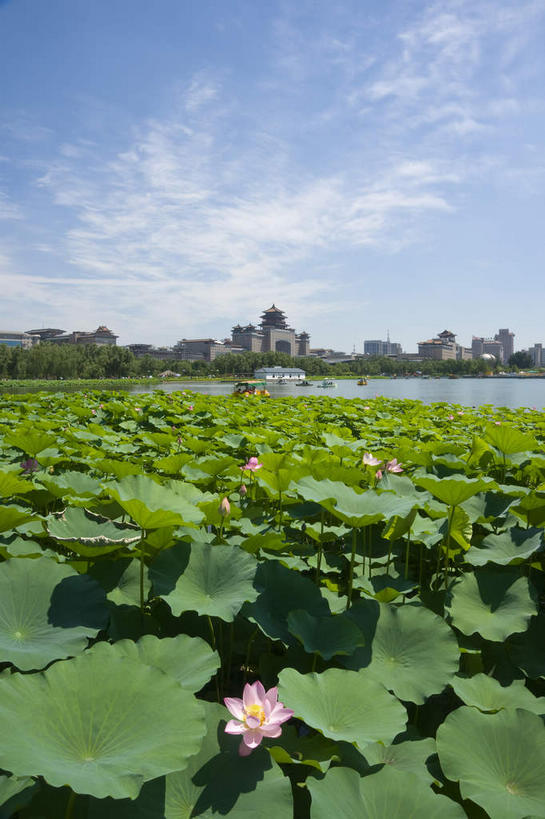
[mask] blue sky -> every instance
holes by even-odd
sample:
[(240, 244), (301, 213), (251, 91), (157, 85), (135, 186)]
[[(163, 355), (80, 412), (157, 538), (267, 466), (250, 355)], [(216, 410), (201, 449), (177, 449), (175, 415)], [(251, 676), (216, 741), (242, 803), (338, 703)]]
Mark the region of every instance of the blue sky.
[(180, 337), (225, 337), (234, 323), (253, 321), (274, 301), (297, 329), (311, 332), (311, 345), (361, 350), (364, 338), (384, 338), (387, 332), (407, 350), (447, 327), (466, 345), (473, 335), (492, 335), (502, 326), (515, 330), (517, 349), (545, 339), (545, 192), (545, 0), (337, 0), (266, 0), (0, 0), (0, 329), (52, 326), (71, 331), (106, 324), (119, 334), (119, 343), (174, 344)]

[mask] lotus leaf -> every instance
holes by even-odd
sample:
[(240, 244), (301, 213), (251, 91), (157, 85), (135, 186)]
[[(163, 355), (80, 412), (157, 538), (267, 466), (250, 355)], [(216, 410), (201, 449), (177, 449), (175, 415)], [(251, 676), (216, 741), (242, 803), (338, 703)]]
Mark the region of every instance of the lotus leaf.
[(105, 626), (108, 615), (105, 594), (97, 582), (87, 575), (80, 575), (67, 565), (60, 565), (46, 556), (35, 560), (11, 559), (0, 565), (0, 661), (11, 663), (23, 670), (42, 668), (53, 660), (69, 657), (80, 653), (86, 648), (90, 637), (95, 637), (99, 630)]
[(380, 772), (361, 778), (358, 773), (348, 768), (331, 768), (322, 780), (310, 779), (308, 785), (312, 798), (311, 819), (331, 819), (336, 816), (348, 819), (410, 819), (463, 819), (466, 815), (462, 807), (444, 797), (438, 796), (414, 774), (403, 771), (395, 771), (386, 766)]
[(358, 646), (363, 646), (365, 641), (362, 632), (353, 621), (343, 614), (325, 617), (316, 617), (299, 608), (289, 613), (287, 620), (289, 630), (303, 645), (306, 651), (310, 653), (315, 652), (327, 660), (336, 655), (351, 655)]
[(536, 614), (536, 603), (532, 597), (528, 580), (516, 572), (487, 569), (478, 569), (473, 573), (467, 573), (459, 580), (454, 583), (451, 589), (451, 596), (447, 603), (454, 626), (466, 635), (478, 633), (487, 640), (502, 641), (512, 634), (525, 631), (532, 615)]
[(107, 659), (100, 653), (89, 652), (71, 660), (57, 663), (41, 674), (29, 675), (16, 674), (0, 680), (0, 716), (4, 732), (11, 737), (10, 744), (0, 747), (0, 765), (18, 776), (43, 776), (54, 788), (67, 784), (77, 793), (87, 793), (99, 798), (136, 798), (143, 783), (158, 776), (183, 769), (201, 745), (204, 726), (203, 708), (193, 695), (165, 673), (144, 663), (111, 654)]
[(357, 743), (360, 749), (371, 742), (378, 741), (389, 744), (397, 734), (404, 730), (407, 714), (402, 705), (378, 683), (367, 675), (366, 671), (356, 672), (333, 668), (328, 669), (320, 674), (313, 673), (304, 675), (291, 668), (285, 668), (279, 675), (279, 699), (308, 725), (320, 730), (324, 735), (334, 740), (344, 740)]
[(496, 679), (483, 673), (479, 673), (470, 678), (455, 677), (451, 682), (456, 694), (466, 705), (475, 707), (484, 712), (493, 712), (509, 708), (513, 709), (521, 708), (536, 714), (545, 714), (545, 697), (536, 698), (526, 687), (523, 680), (515, 680), (508, 686), (502, 686)]
[(462, 707), (450, 714), (439, 728), (437, 734), (437, 747), (442, 768), (448, 778), (459, 782), (463, 798), (472, 800), (482, 807), (495, 819), (523, 819), (529, 816), (542, 816), (545, 803), (545, 728), (540, 717), (525, 710), (503, 710), (496, 714), (486, 715), (473, 708)]
[[(128, 513), (137, 525), (144, 529), (150, 529), (201, 522), (203, 517), (202, 512), (194, 505), (195, 491), (191, 486), (184, 493), (185, 485), (179, 482), (171, 482), (171, 486), (163, 486), (146, 475), (138, 475), (125, 477), (120, 481), (105, 486), (107, 494), (118, 502), (121, 507)], [(173, 483), (178, 485), (173, 488)]]
[(482, 541), (479, 547), (473, 547), (465, 558), (467, 562), (475, 566), (482, 566), (489, 562), (499, 565), (507, 565), (525, 560), (538, 551), (542, 551), (544, 542), (544, 531), (539, 529), (524, 529), (514, 526), (498, 534), (489, 534)]
[(150, 568), (150, 575), (155, 593), (167, 602), (176, 617), (183, 612), (193, 610), (200, 614), (219, 617), (227, 621), (232, 621), (245, 601), (254, 601), (258, 594), (253, 584), (256, 571), (256, 562), (252, 556), (235, 546), (194, 543), (190, 546), (182, 543), (161, 552)]
[(474, 495), (487, 489), (496, 488), (493, 481), (481, 479), (471, 479), (463, 475), (454, 475), (448, 478), (439, 478), (433, 475), (427, 475), (415, 478), (415, 483), (425, 489), (443, 503), (449, 506), (456, 506), (466, 501)]

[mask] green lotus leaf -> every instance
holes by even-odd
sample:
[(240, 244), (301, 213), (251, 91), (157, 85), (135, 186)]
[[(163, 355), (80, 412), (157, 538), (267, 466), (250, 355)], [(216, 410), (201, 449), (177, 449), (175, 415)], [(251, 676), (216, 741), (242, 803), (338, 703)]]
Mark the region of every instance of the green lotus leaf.
[(538, 443), (535, 438), (531, 435), (524, 433), (509, 425), (501, 424), (503, 425), (491, 425), (487, 426), (484, 436), (485, 441), (493, 446), (504, 454), (509, 455), (521, 452), (535, 451), (540, 448)]
[(516, 501), (512, 496), (498, 492), (484, 492), (475, 495), (463, 503), (462, 507), (467, 513), (472, 523), (485, 523), (493, 521), (498, 518), (506, 515), (509, 509)]
[[(171, 485), (162, 485), (145, 475), (127, 476), (118, 482), (105, 485), (105, 489), (108, 495), (117, 501), (122, 508), (129, 514), (135, 523), (143, 529), (151, 529), (179, 525), (200, 523), (203, 518), (203, 514), (194, 504), (195, 495), (191, 486), (184, 492), (186, 485), (179, 482), (170, 482)], [(178, 484), (176, 492), (173, 487), (174, 483)]]
[(150, 576), (156, 596), (160, 596), (167, 602), (176, 617), (183, 612), (193, 610), (202, 615), (216, 616), (229, 622), (233, 620), (245, 601), (254, 601), (258, 594), (253, 584), (257, 566), (255, 559), (247, 553), (235, 546), (195, 543), (191, 544), (180, 543), (160, 553), (150, 568)]
[(361, 627), (366, 639), (366, 648), (357, 650), (351, 657), (343, 659), (343, 664), (355, 671), (364, 667), (368, 675), (396, 694), (400, 699), (422, 704), (430, 695), (440, 693), (451, 680), (458, 669), (459, 661), (458, 644), (452, 630), (441, 618), (422, 606), (412, 604), (401, 606), (381, 604), (379, 609), (370, 601), (363, 601), (353, 605), (348, 614)]
[(189, 758), (199, 750), (204, 727), (203, 708), (193, 695), (165, 673), (146, 664), (112, 654), (106, 658), (100, 653), (88, 652), (69, 661), (56, 663), (46, 671), (35, 675), (16, 674), (0, 680), (0, 719), (11, 743), (0, 748), (0, 765), (18, 776), (43, 776), (54, 788), (67, 784), (77, 793), (85, 793), (97, 797), (136, 798), (143, 783), (158, 776), (183, 769)]
[(201, 750), (192, 758), (184, 771), (170, 774), (166, 777), (165, 810), (165, 819), (191, 819), (195, 817), (209, 817), (226, 814), (232, 819), (290, 819), (294, 815), (290, 783), (265, 749), (259, 748), (247, 758), (242, 758), (238, 755), (239, 737), (224, 734), (225, 720), (230, 716), (224, 707), (211, 703), (203, 703), (206, 716), (206, 732)]
[(434, 739), (426, 738), (416, 741), (403, 741), (387, 746), (381, 743), (374, 743), (367, 746), (362, 750), (362, 754), (369, 765), (373, 766), (381, 764), (397, 771), (403, 771), (417, 775), (421, 779), (430, 785), (435, 779), (426, 766), (426, 761), (436, 753), (436, 745)]
[(493, 481), (481, 479), (471, 479), (463, 475), (453, 475), (447, 478), (439, 478), (433, 475), (423, 475), (415, 478), (415, 483), (425, 489), (444, 504), (451, 506), (456, 506), (466, 501), (474, 495), (488, 489), (494, 488), (496, 485)]
[(343, 740), (356, 743), (361, 748), (372, 742), (378, 741), (389, 744), (397, 734), (404, 730), (407, 717), (406, 711), (398, 701), (364, 671), (356, 672), (333, 668), (328, 669), (320, 674), (301, 674), (292, 668), (284, 668), (279, 675), (279, 699), (308, 725), (320, 730), (324, 735), (334, 740)]
[(141, 662), (159, 669), (175, 679), (184, 689), (197, 693), (216, 672), (220, 664), (218, 654), (210, 648), (209, 644), (200, 638), (181, 634), (174, 637), (161, 639), (153, 635), (145, 635), (136, 642), (127, 639), (119, 641), (112, 645), (105, 642), (96, 643), (89, 651), (103, 657), (107, 661), (112, 654)]
[(15, 447), (19, 449), (31, 457), (35, 457), (43, 450), (56, 444), (57, 440), (55, 435), (50, 434), (30, 429), (19, 430), (7, 433), (4, 438), (5, 443)]
[(36, 518), (29, 509), (14, 505), (2, 505), (0, 508), (0, 532), (9, 531), (18, 527), (22, 524), (36, 520)]
[(479, 547), (473, 547), (465, 557), (466, 561), (475, 566), (482, 566), (489, 562), (500, 565), (509, 565), (515, 561), (520, 562), (525, 560), (538, 551), (542, 551), (544, 543), (544, 531), (540, 529), (524, 529), (516, 526), (497, 534), (490, 534), (485, 537)]
[(529, 526), (542, 526), (545, 521), (545, 492), (538, 494), (530, 494), (523, 498), (517, 505), (512, 507), (512, 511), (517, 515), (525, 520)]
[(355, 771), (348, 768), (338, 767), (330, 769), (322, 780), (308, 778), (307, 784), (312, 797), (311, 819), (331, 819), (336, 816), (346, 819), (408, 819), (463, 819), (467, 815), (461, 806), (444, 797), (436, 795), (430, 787), (422, 782), (416, 775), (408, 772), (392, 770), (387, 766), (375, 774), (363, 778)]
[(68, 565), (59, 564), (47, 557), (42, 557), (35, 560), (12, 559), (0, 564), (0, 661), (10, 663), (23, 670), (42, 668), (53, 660), (66, 658), (81, 653), (87, 646), (89, 637), (95, 637), (99, 630), (105, 626), (108, 616), (105, 594), (97, 582), (87, 575), (80, 575)]
[(303, 645), (306, 652), (311, 653), (315, 652), (327, 660), (336, 655), (351, 655), (358, 646), (363, 646), (365, 642), (362, 632), (353, 621), (343, 614), (325, 617), (316, 617), (310, 614), (305, 610), (299, 609), (290, 612), (287, 619), (288, 629)]
[(109, 553), (129, 544), (137, 542), (141, 536), (140, 531), (133, 526), (122, 525), (101, 516), (79, 507), (65, 509), (61, 516), (48, 518), (46, 525), (49, 534), (57, 540), (63, 542), (70, 543), (70, 549), (85, 556), (92, 557)]
[(466, 705), (475, 707), (484, 712), (493, 712), (508, 708), (512, 709), (521, 708), (536, 714), (545, 714), (545, 697), (536, 698), (526, 687), (523, 680), (515, 680), (508, 686), (502, 686), (496, 679), (480, 672), (472, 677), (454, 677), (451, 684), (456, 694)]
[(469, 635), (476, 633), (489, 640), (502, 641), (512, 634), (526, 630), (530, 619), (536, 612), (536, 604), (531, 595), (528, 580), (517, 573), (486, 568), (477, 570), (473, 573), (467, 573), (451, 587), (451, 594), (446, 603), (451, 615), (453, 625), (464, 634)]
[[(0, 817), (8, 817), (7, 809), (11, 807), (14, 813), (18, 806), (14, 804), (7, 805), (8, 802), (26, 790), (33, 787), (35, 783), (31, 777), (11, 777), (0, 775)], [(13, 812), (10, 810), (9, 815)]]
[(28, 480), (22, 479), (12, 472), (0, 472), (0, 498), (6, 498), (27, 493), (33, 491), (35, 488), (34, 484)]
[(255, 586), (261, 592), (255, 602), (245, 605), (242, 614), (259, 625), (260, 629), (271, 639), (278, 639), (287, 644), (295, 645), (298, 643), (289, 632), (287, 618), (291, 610), (303, 608), (310, 614), (317, 617), (329, 615), (329, 606), (322, 596), (316, 584), (296, 571), (287, 568), (276, 560), (259, 563), (255, 579)]
[(516, 634), (509, 640), (509, 655), (512, 662), (521, 669), (529, 677), (545, 677), (545, 615), (541, 614), (532, 618), (528, 628), (524, 633)]
[(99, 481), (87, 473), (75, 471), (68, 471), (58, 475), (50, 475), (46, 472), (38, 477), (39, 482), (53, 495), (59, 498), (71, 497), (84, 498), (95, 498), (102, 494), (102, 487)]
[(525, 710), (504, 710), (492, 715), (486, 715), (473, 708), (462, 707), (450, 714), (439, 728), (437, 734), (437, 747), (442, 769), (450, 780), (459, 781), (462, 797), (477, 802), (493, 819), (523, 819), (530, 816), (542, 816), (545, 803), (545, 728), (540, 717)]

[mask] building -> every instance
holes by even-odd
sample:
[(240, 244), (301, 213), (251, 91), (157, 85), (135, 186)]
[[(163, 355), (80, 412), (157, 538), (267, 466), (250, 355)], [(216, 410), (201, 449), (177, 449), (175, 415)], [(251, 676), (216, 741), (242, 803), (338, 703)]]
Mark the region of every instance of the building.
[(364, 355), (373, 356), (392, 356), (397, 357), (403, 353), (401, 344), (390, 341), (389, 336), (386, 341), (378, 340), (364, 340)]
[(514, 351), (514, 336), (516, 335), (507, 328), (500, 329), (496, 335), (495, 334), (494, 340), (500, 342), (503, 348), (503, 354), (502, 363), (507, 364)]
[(118, 336), (102, 324), (94, 332), (82, 331), (74, 331), (69, 333), (51, 328), (47, 328), (39, 330), (29, 331), (33, 334), (37, 335), (41, 340), (57, 344), (81, 344), (85, 345), (92, 344), (102, 346), (115, 346), (117, 341)]
[(424, 341), (418, 343), (418, 356), (423, 359), (446, 360), (456, 360), (457, 356), (457, 352), (456, 335), (449, 331), (444, 329), (437, 337)]
[(532, 362), (535, 367), (545, 366), (545, 359), (543, 351), (543, 346), (541, 343), (537, 343), (529, 348), (528, 352), (532, 359)]
[(473, 358), (477, 359), (481, 357), (485, 354), (489, 355), (493, 355), (497, 362), (504, 362), (504, 351), (503, 344), (499, 341), (495, 339), (482, 337), (477, 337), (473, 336), (472, 341), (472, 350)]
[(172, 351), (178, 353), (181, 360), (213, 362), (218, 356), (239, 351), (219, 340), (211, 338), (193, 339), (188, 339), (184, 338), (176, 344)]
[(299, 368), (293, 368), (287, 367), (276, 366), (272, 367), (264, 367), (254, 370), (254, 377), (258, 379), (262, 379), (270, 381), (287, 380), (299, 380), (305, 378), (305, 371)]
[(40, 336), (34, 333), (19, 331), (0, 331), (0, 345), (2, 344), (8, 347), (14, 348), (18, 347), (24, 349), (28, 349), (40, 342)]
[(278, 308), (274, 304), (262, 313), (259, 327), (252, 324), (243, 325), (239, 324), (235, 325), (232, 330), (232, 344), (251, 352), (280, 352), (285, 353), (293, 357), (298, 356), (308, 356), (310, 352), (310, 337), (308, 333), (304, 332), (297, 334), (293, 328), (288, 326), (286, 317), (283, 311)]

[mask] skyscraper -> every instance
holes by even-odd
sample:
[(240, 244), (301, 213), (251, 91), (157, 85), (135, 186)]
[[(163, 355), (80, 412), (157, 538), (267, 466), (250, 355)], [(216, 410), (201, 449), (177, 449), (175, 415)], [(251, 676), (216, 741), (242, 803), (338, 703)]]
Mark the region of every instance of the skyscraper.
[(507, 328), (500, 329), (495, 336), (495, 340), (501, 342), (503, 349), (503, 354), (502, 363), (508, 363), (509, 359), (514, 351), (514, 333)]

